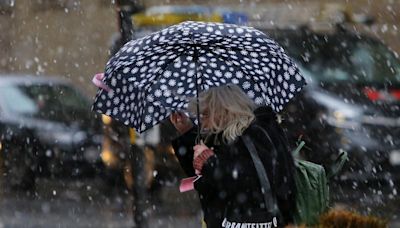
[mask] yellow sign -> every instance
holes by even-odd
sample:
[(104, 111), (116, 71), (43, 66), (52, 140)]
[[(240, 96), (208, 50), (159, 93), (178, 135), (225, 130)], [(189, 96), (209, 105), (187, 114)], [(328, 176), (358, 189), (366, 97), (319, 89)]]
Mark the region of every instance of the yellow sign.
[(139, 27), (152, 26), (167, 26), (180, 23), (186, 21), (194, 21), (217, 22), (223, 22), (221, 15), (215, 14), (206, 15), (202, 14), (183, 14), (169, 13), (159, 14), (147, 15), (142, 13), (132, 15), (132, 20), (134, 25)]

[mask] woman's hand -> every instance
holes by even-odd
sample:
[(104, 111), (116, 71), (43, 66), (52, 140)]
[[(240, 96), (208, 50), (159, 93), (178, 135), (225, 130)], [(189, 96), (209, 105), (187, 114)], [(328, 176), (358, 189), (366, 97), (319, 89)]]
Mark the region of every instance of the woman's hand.
[(201, 174), (202, 168), (204, 164), (208, 159), (210, 157), (214, 155), (214, 154), (213, 150), (209, 148), (202, 142), (199, 144), (194, 146), (193, 149), (194, 151), (193, 166), (197, 175)]
[(177, 112), (170, 114), (170, 120), (171, 122), (180, 134), (183, 134), (190, 130), (193, 126), (193, 124), (190, 120), (184, 113)]
[(200, 143), (200, 144), (195, 145), (193, 148), (194, 152), (194, 156), (193, 159), (195, 159), (204, 151), (208, 149), (211, 149), (207, 147), (203, 142), (202, 140)]

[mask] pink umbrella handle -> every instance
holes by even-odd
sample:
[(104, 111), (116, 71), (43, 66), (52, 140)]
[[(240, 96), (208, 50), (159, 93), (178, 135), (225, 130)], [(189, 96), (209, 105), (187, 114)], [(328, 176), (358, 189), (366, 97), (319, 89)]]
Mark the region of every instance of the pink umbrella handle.
[(92, 80), (92, 81), (94, 84), (94, 85), (107, 91), (108, 93), (111, 89), (108, 86), (104, 84), (102, 80), (104, 77), (104, 73), (97, 73), (99, 74), (95, 74)]

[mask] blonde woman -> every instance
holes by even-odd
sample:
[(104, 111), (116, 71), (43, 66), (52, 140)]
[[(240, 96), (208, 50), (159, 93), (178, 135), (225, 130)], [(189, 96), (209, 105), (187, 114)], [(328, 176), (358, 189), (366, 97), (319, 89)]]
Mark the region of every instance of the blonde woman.
[[(237, 85), (227, 85), (214, 88), (200, 94), (199, 98), (201, 115), (201, 131), (205, 140), (200, 145), (194, 145), (196, 132), (190, 120), (183, 113), (175, 113), (170, 116), (170, 121), (181, 134), (179, 138), (173, 141), (174, 149), (182, 167), (188, 176), (193, 176), (198, 173), (202, 176), (194, 183), (194, 187), (198, 192), (202, 207), (205, 222), (208, 228), (221, 227), (245, 227), (254, 224), (258, 227), (279, 227), (292, 222), (292, 211), (295, 204), (295, 185), (293, 177), (295, 170), (293, 159), (288, 149), (286, 139), (283, 131), (276, 121), (276, 116), (272, 109), (265, 107), (257, 107)], [(278, 224), (274, 221), (269, 222), (263, 194), (255, 166), (242, 138), (245, 136), (251, 138), (267, 174), (273, 193), (277, 200), (279, 209), (282, 216)], [(189, 104), (189, 111), (195, 114), (195, 100)], [(230, 223), (227, 220), (238, 221), (244, 221), (244, 224)], [(277, 153), (272, 153), (272, 148), (276, 148)]]

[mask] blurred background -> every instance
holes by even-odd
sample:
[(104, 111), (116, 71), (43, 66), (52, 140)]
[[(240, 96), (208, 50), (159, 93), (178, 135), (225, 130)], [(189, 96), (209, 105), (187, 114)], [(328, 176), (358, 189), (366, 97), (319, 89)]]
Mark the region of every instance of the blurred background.
[[(115, 4), (107, 0), (57, 0), (53, 1), (45, 0), (20, 1), (4, 0), (1, 3), (1, 15), (0, 60), (0, 72), (15, 72), (35, 74), (58, 75), (69, 78), (79, 84), (86, 81), (90, 75), (102, 71), (109, 54), (109, 48), (115, 35), (119, 32)], [(136, 3), (147, 9), (155, 6), (180, 4), (189, 5), (199, 4), (209, 7), (219, 6), (241, 11), (247, 14), (249, 22), (270, 25), (282, 23), (308, 23), (323, 19), (327, 21), (339, 20), (341, 11), (362, 15), (374, 18), (375, 23), (368, 27), (357, 25), (350, 25), (351, 29), (366, 32), (386, 43), (395, 51), (400, 52), (400, 46), (398, 39), (400, 18), (398, 14), (400, 2), (394, 0), (372, 1), (363, 0), (345, 1), (313, 1), (307, 0), (265, 1), (223, 1), (219, 0), (211, 1), (156, 1), (148, 0)], [(86, 83), (86, 88), (95, 91), (91, 85)]]
[(108, 59), (128, 40), (141, 37), (170, 25), (189, 20), (221, 22), (252, 26), (265, 32), (278, 41), (295, 60), (310, 85), (296, 101), (288, 105), (283, 114), (284, 123), (290, 140), (294, 143), (300, 137), (307, 142), (302, 155), (309, 160), (322, 164), (328, 169), (341, 149), (348, 151), (350, 160), (342, 172), (331, 180), (332, 206), (351, 209), (365, 215), (373, 215), (388, 221), (391, 227), (400, 227), (400, 201), (397, 191), (400, 174), (400, 38), (400, 2), (396, 0), (338, 0), (334, 1), (322, 0), (239, 0), (190, 1), (132, 0), (0, 0), (0, 154), (1, 164), (0, 227), (201, 227), (201, 215), (197, 197), (194, 192), (178, 193), (178, 184), (183, 175), (169, 143), (174, 133), (167, 122), (145, 134), (138, 135), (132, 130), (106, 117), (91, 112), (90, 107), (97, 88), (90, 82), (95, 73), (102, 72)]

